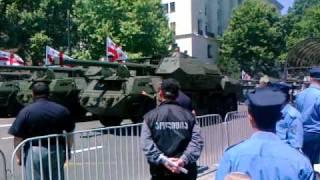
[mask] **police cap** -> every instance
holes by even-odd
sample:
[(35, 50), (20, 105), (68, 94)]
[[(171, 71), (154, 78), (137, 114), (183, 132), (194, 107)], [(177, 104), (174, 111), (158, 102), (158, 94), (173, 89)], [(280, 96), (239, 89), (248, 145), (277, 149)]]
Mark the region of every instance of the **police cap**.
[(320, 79), (320, 68), (318, 67), (316, 68), (311, 68), (309, 72), (310, 72), (310, 77), (317, 79)]
[(289, 94), (290, 89), (292, 89), (292, 85), (289, 84), (284, 82), (275, 82), (277, 83), (273, 83), (272, 86), (272, 87), (281, 91), (286, 94)]
[(163, 80), (161, 84), (161, 88), (164, 93), (164, 96), (171, 99), (175, 99), (178, 95), (180, 87), (179, 82), (174, 79), (171, 78)]
[(281, 110), (283, 105), (286, 100), (286, 95), (277, 89), (268, 87), (264, 87), (266, 88), (258, 88), (253, 91), (249, 92), (247, 96), (247, 102), (250, 114), (254, 117), (257, 127), (262, 130), (264, 129), (268, 130), (276, 128), (275, 127), (276, 122), (280, 119), (281, 115)]

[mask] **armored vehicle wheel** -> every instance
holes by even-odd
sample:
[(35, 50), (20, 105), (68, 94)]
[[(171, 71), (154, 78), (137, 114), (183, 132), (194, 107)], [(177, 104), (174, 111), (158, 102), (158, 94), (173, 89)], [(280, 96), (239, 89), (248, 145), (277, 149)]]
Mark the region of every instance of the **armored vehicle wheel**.
[(141, 123), (143, 121), (143, 117), (142, 116), (140, 117), (132, 117), (131, 119), (133, 123)]
[(237, 111), (237, 100), (235, 95), (231, 94), (227, 96), (224, 100), (224, 105), (223, 103), (224, 108), (223, 108), (224, 110), (222, 115), (223, 119), (228, 112)]
[(101, 124), (105, 126), (105, 127), (114, 126), (119, 126), (121, 124), (122, 120), (121, 118), (117, 117), (100, 117), (99, 119)]
[(15, 96), (17, 95), (11, 95), (9, 99), (10, 104), (9, 102), (6, 112), (7, 117), (15, 117), (20, 111), (23, 107), (22, 105), (17, 102)]

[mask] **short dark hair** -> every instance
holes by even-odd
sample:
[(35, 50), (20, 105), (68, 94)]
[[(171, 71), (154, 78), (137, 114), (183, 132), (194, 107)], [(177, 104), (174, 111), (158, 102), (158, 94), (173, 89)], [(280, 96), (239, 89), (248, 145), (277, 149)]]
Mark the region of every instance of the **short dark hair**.
[(32, 89), (34, 95), (37, 96), (49, 96), (49, 85), (47, 83), (43, 82), (37, 82), (33, 84)]
[[(276, 130), (275, 129), (277, 121), (281, 119), (281, 111), (279, 111), (275, 110), (278, 108), (272, 107), (260, 108), (249, 106), (248, 107), (248, 111), (254, 119), (256, 125), (258, 129), (266, 131)], [(273, 111), (277, 111), (277, 112), (276, 113)]]
[(179, 82), (172, 78), (168, 78), (170, 79), (166, 79), (162, 81), (160, 89), (164, 92), (164, 97), (168, 99), (175, 100), (178, 95), (180, 87), (180, 86)]

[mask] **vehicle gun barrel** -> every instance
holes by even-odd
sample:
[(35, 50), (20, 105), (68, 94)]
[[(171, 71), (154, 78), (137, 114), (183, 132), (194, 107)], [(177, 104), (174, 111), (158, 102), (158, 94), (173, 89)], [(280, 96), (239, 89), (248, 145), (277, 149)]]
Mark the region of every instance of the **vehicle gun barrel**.
[(71, 72), (79, 70), (82, 70), (78, 68), (56, 67), (57, 66), (12, 66), (0, 65), (0, 72), (1, 70), (1, 69), (10, 70), (18, 70), (33, 71), (46, 70), (50, 69), (54, 71), (55, 72)]
[(102, 62), (90, 60), (66, 60), (65, 59), (64, 64), (68, 65), (72, 65), (89, 66), (94, 66), (105, 67), (116, 68), (122, 65), (124, 65), (130, 69), (135, 70), (147, 70), (154, 71), (157, 67), (158, 66), (148, 64), (130, 63), (120, 63)]

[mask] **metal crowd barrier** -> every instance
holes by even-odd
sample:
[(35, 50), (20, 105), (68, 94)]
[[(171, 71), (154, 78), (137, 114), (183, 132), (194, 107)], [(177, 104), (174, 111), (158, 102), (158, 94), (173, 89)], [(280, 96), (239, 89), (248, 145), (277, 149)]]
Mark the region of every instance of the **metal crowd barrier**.
[[(47, 141), (55, 142), (47, 148), (49, 152), (49, 147), (51, 147), (51, 151), (60, 147), (67, 147), (67, 142), (64, 146), (58, 143), (59, 136), (66, 139), (73, 135), (74, 143), (69, 154), (64, 148), (65, 152), (62, 152), (68, 160), (71, 155), (71, 159), (64, 163), (64, 173), (57, 170), (53, 171), (51, 169), (55, 166), (61, 165), (59, 159), (61, 151), (57, 151), (56, 156), (48, 156), (47, 160), (31, 166), (34, 171), (37, 167), (40, 172), (40, 179), (46, 179), (87, 180), (97, 180), (106, 179), (114, 180), (135, 179), (140, 180), (149, 178), (148, 166), (140, 147), (140, 138), (141, 124), (135, 124), (118, 127), (111, 127), (74, 132), (69, 134), (55, 135), (37, 137), (25, 140), (16, 148), (12, 155), (11, 164), (12, 175), (13, 179), (24, 179), (26, 174), (24, 166), (17, 166), (15, 162), (16, 154), (18, 148), (23, 148), (31, 145), (32, 141), (39, 142), (32, 147), (39, 148), (43, 147), (41, 139)], [(29, 153), (27, 157), (25, 152), (22, 151), (22, 156), (28, 158), (22, 161), (22, 165), (27, 163), (29, 159), (36, 160), (43, 154), (37, 153)], [(37, 176), (33, 172), (30, 179)], [(44, 168), (48, 166), (48, 170)], [(49, 175), (49, 177), (44, 176)]]
[[(140, 136), (142, 123), (117, 127), (109, 127), (82, 131), (78, 131), (68, 134), (62, 134), (37, 137), (28, 139), (19, 144), (12, 154), (11, 161), (11, 175), (12, 179), (25, 179), (26, 175), (26, 171), (25, 166), (29, 160), (38, 160), (38, 164), (28, 164), (29, 169), (34, 173), (27, 174), (32, 178), (37, 176), (34, 170), (38, 169), (40, 179), (46, 179), (87, 180), (99, 180), (103, 179), (110, 180), (139, 180), (150, 179), (148, 164), (142, 151), (140, 145)], [(231, 112), (227, 114), (225, 121), (218, 115), (209, 115), (196, 117), (201, 127), (201, 132), (205, 143), (203, 151), (198, 163), (202, 167), (207, 167), (213, 170), (218, 163), (224, 151), (229, 145), (242, 139), (248, 135), (247, 125), (245, 127), (246, 113)], [(16, 165), (16, 152), (20, 149), (29, 149), (28, 146), (35, 150), (35, 153), (29, 153), (22, 151), (22, 160), (22, 166)], [(68, 147), (67, 140), (73, 137), (74, 141), (72, 148)], [(63, 165), (63, 171), (58, 171), (57, 168)], [(44, 154), (48, 158), (41, 158)], [(70, 153), (67, 152), (70, 148)], [(54, 155), (47, 155), (46, 153)], [(70, 158), (70, 160), (63, 161)]]
[(198, 165), (201, 167), (207, 167), (211, 170), (215, 169), (217, 164), (218, 164), (223, 153), (225, 148), (227, 147), (227, 137), (225, 131), (225, 125), (221, 122), (223, 121), (220, 115), (206, 115), (204, 116), (198, 116), (197, 119), (201, 127), (201, 134), (203, 138), (204, 142), (204, 145), (202, 153), (200, 158), (198, 161)]
[(5, 155), (2, 151), (1, 149), (0, 151), (0, 179), (7, 180), (7, 173), (6, 160)]
[(248, 116), (248, 112), (240, 112), (234, 111), (236, 112), (231, 112), (227, 113), (225, 117), (226, 131), (228, 146), (239, 143), (240, 142), (246, 139), (252, 135), (253, 131), (249, 123)]

